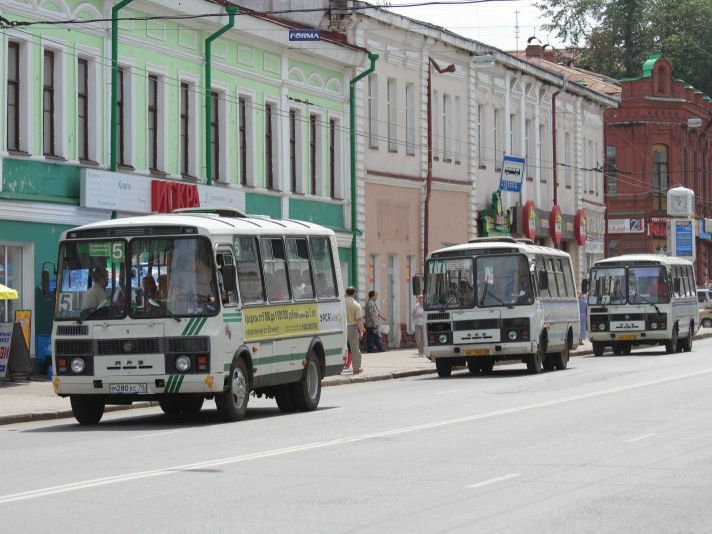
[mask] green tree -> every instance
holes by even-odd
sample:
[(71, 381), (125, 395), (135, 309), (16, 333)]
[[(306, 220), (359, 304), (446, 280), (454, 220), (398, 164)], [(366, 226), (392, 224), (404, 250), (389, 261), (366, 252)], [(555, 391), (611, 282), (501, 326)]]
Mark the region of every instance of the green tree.
[(553, 32), (569, 48), (577, 51), (579, 66), (616, 78), (640, 76), (642, 65), (650, 54), (662, 54), (671, 60), (676, 78), (681, 79), (707, 94), (712, 94), (712, 34), (709, 30), (709, 24), (712, 19), (712, 2), (708, 0), (542, 0), (534, 4), (550, 22), (543, 29)]

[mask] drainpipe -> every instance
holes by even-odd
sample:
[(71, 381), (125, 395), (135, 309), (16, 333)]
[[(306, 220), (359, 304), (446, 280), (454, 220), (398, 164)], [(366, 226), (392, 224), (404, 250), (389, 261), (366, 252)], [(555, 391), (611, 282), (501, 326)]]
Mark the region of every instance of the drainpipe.
[(234, 26), (234, 19), (235, 15), (238, 11), (238, 7), (233, 5), (227, 5), (226, 10), (229, 16), (229, 22), (222, 28), (207, 38), (205, 42), (205, 103), (205, 129), (206, 127), (205, 138), (206, 182), (208, 186), (212, 184), (212, 157), (211, 146), (212, 142), (211, 121), (212, 110), (211, 95), (211, 48), (212, 42)]
[[(118, 32), (118, 21), (119, 11), (134, 0), (123, 0), (112, 8), (112, 54), (111, 87), (110, 133), (110, 163), (109, 170), (116, 173), (117, 167), (118, 135)], [(111, 215), (111, 219), (116, 219), (117, 215), (115, 209)]]
[(357, 203), (357, 198), (356, 187), (357, 183), (356, 170), (356, 145), (355, 122), (355, 84), (366, 76), (372, 73), (375, 69), (375, 64), (379, 57), (378, 54), (369, 53), (368, 58), (371, 63), (370, 67), (350, 81), (350, 141), (351, 169), (351, 219), (352, 237), (350, 274), (351, 282), (354, 287), (358, 287), (357, 276)]

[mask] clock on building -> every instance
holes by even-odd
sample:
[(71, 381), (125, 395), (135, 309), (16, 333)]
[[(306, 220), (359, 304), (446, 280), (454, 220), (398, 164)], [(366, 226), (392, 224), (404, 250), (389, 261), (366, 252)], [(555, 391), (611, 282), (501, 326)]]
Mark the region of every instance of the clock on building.
[(677, 187), (669, 190), (667, 194), (667, 211), (668, 215), (682, 217), (689, 217), (694, 215), (694, 193), (692, 190), (682, 187)]

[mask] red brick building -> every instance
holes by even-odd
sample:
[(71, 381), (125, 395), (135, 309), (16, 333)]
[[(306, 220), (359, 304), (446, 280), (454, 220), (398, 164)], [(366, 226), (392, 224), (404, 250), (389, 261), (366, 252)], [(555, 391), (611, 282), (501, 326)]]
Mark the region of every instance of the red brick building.
[(709, 97), (673, 77), (673, 65), (665, 58), (653, 55), (644, 63), (642, 77), (621, 79), (621, 101), (618, 108), (604, 110), (606, 156), (605, 183), (607, 214), (607, 231), (605, 243), (607, 257), (628, 253), (663, 253), (666, 249), (667, 193), (670, 188), (683, 186), (695, 192), (695, 206), (697, 259), (695, 263), (698, 285), (709, 283), (708, 267), (712, 261), (712, 186), (712, 102)]

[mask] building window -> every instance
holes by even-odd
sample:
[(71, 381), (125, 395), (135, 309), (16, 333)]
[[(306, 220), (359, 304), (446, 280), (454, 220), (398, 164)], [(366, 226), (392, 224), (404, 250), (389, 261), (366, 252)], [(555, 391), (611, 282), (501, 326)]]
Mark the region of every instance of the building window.
[(238, 155), (239, 159), (238, 166), (238, 178), (239, 184), (245, 186), (247, 183), (247, 126), (246, 99), (243, 97), (238, 97)]
[(528, 178), (533, 177), (531, 161), (535, 153), (535, 140), (532, 120), (525, 120), (525, 151), (524, 158), (525, 156), (526, 174)]
[(405, 89), (405, 106), (406, 134), (406, 155), (415, 155), (415, 122), (416, 113), (415, 104), (415, 85), (412, 83), (407, 83)]
[(83, 161), (89, 160), (89, 101), (88, 78), (88, 60), (83, 58), (78, 58), (77, 63), (77, 157)]
[(309, 194), (317, 195), (317, 183), (318, 157), (317, 153), (318, 143), (318, 135), (317, 116), (312, 114), (310, 117), (310, 133), (309, 156), (310, 186)]
[(485, 130), (484, 132), (485, 124), (485, 105), (478, 105), (477, 110), (477, 133), (478, 137), (477, 152), (478, 165), (481, 169), (486, 167), (485, 154)]
[(338, 148), (337, 146), (338, 132), (338, 124), (336, 120), (332, 118), (329, 123), (329, 193), (331, 198), (337, 198), (337, 166), (339, 161), (337, 152)]
[[(652, 179), (653, 209), (656, 210), (667, 211), (667, 202), (666, 204), (668, 185), (668, 148), (664, 145), (653, 145), (652, 150)], [(610, 190), (610, 177), (609, 179), (609, 192)]]
[(388, 147), (389, 152), (397, 152), (397, 84), (395, 79), (387, 79), (387, 125)]
[(44, 50), (43, 75), (43, 155), (56, 156), (55, 135), (55, 79), (54, 75), (55, 67), (55, 53), (50, 50)]
[(609, 145), (606, 151), (606, 165), (607, 193), (609, 198), (617, 196), (617, 150), (615, 146)]
[(20, 72), (20, 48), (19, 43), (9, 40), (8, 45), (7, 72), (7, 146), (8, 150), (21, 151), (20, 142), (21, 87)]
[(494, 147), (495, 169), (500, 171), (500, 167), (503, 160), (504, 152), (504, 136), (502, 120), (502, 110), (498, 109), (494, 109), (494, 116), (493, 133)]
[(451, 133), (451, 96), (447, 94), (443, 94), (442, 119), (442, 155), (443, 161), (449, 162), (452, 160)]
[(148, 80), (147, 113), (148, 111), (147, 122), (148, 131), (147, 148), (148, 153), (147, 155), (149, 170), (158, 170), (158, 103), (158, 77), (150, 73)]
[(545, 151), (546, 127), (544, 124), (540, 124), (538, 129), (537, 148), (537, 162), (538, 168), (539, 178), (541, 182), (546, 182), (547, 176), (549, 174), (544, 172), (544, 157)]
[(189, 83), (181, 82), (180, 89), (180, 134), (179, 159), (180, 173), (185, 176), (189, 174), (189, 157), (190, 135), (190, 101), (189, 97), (190, 93)]
[(272, 105), (266, 103), (265, 106), (265, 177), (265, 187), (270, 190), (275, 190), (274, 179), (274, 155), (273, 151), (274, 147), (273, 124), (273, 120)]
[(211, 151), (212, 157), (211, 168), (212, 178), (216, 181), (220, 180), (220, 104), (219, 93), (211, 90), (211, 116), (210, 120), (211, 136)]
[(117, 160), (118, 164), (124, 166), (128, 165), (126, 154), (126, 128), (125, 75), (124, 67), (117, 67), (117, 133), (118, 147)]
[(454, 102), (454, 110), (452, 114), (452, 145), (451, 149), (456, 163), (459, 163), (461, 159), (461, 122), (462, 118), (461, 107), (461, 100), (459, 96), (456, 96)]
[(290, 109), (289, 116), (289, 152), (290, 186), (290, 191), (295, 193), (298, 192), (297, 159), (298, 149), (297, 145), (298, 141), (298, 134), (297, 111), (294, 109)]
[(378, 149), (378, 100), (377, 75), (368, 75), (368, 124), (369, 148)]

